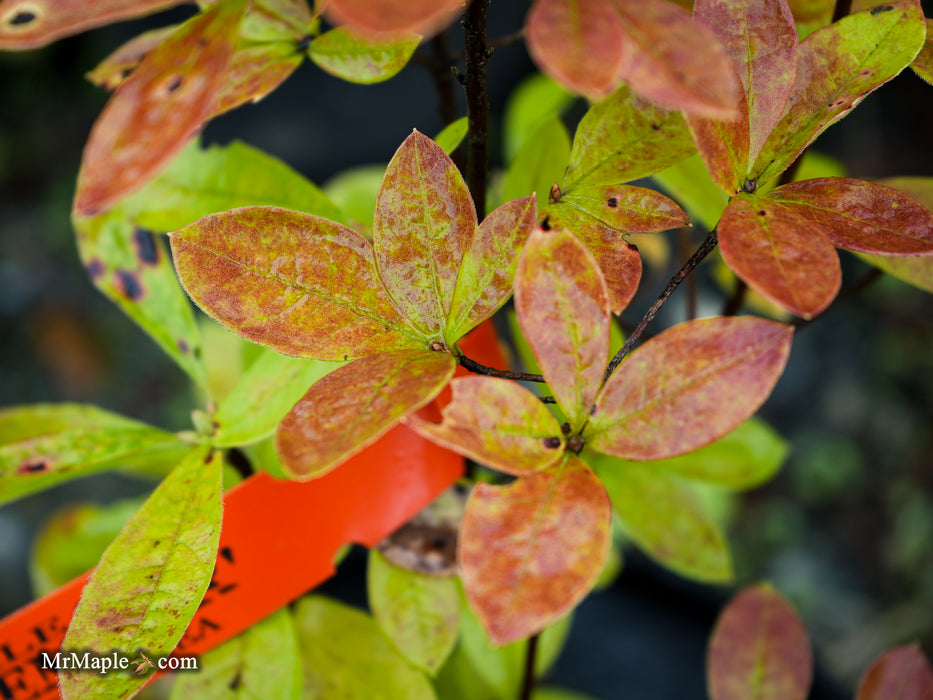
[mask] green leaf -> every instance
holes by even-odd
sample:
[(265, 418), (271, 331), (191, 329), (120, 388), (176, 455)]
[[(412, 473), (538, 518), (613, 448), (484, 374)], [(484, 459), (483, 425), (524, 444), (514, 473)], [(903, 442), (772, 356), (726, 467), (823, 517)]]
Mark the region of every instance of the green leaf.
[(609, 495), (614, 511), (621, 521), (626, 535), (646, 553), (660, 563), (681, 575), (700, 581), (722, 583), (732, 579), (732, 565), (728, 545), (716, 521), (704, 508), (702, 503), (692, 491), (689, 484), (662, 470), (655, 469), (653, 465), (621, 461), (604, 455), (592, 455), (589, 459)]
[(369, 556), (367, 580), (369, 605), (381, 630), (412, 665), (434, 676), (452, 651), (460, 633), (460, 594), (456, 579), (423, 574), (390, 564), (376, 549), (372, 549)]
[(343, 364), (288, 357), (271, 351), (264, 351), (262, 355), (253, 363), (230, 394), (221, 404), (213, 417), (214, 433), (212, 444), (221, 447), (239, 446), (255, 442), (274, 434), (276, 427), (294, 405), (304, 394), (309, 386)]
[(510, 297), (520, 253), (534, 226), (537, 209), (534, 194), (507, 202), (490, 213), (476, 230), (461, 262), (444, 331), (445, 341), (451, 345), (494, 314)]
[(571, 145), (569, 134), (557, 115), (551, 115), (542, 121), (536, 130), (530, 134), (509, 164), (502, 187), (502, 199), (507, 201), (535, 193), (538, 203), (547, 203), (552, 186), (563, 180), (565, 169), (569, 161)]
[(469, 122), (468, 117), (461, 117), (444, 127), (434, 138), (435, 143), (439, 146), (449, 155), (456, 149), (467, 135), (469, 128)]
[(529, 476), (523, 476), (506, 486), (477, 485), (471, 494), (461, 530), (458, 554), (461, 575), (467, 598), (494, 644), (501, 645), (523, 639), (540, 631), (575, 607), (595, 584), (609, 552), (611, 515), (606, 493), (595, 474), (575, 456), (567, 455), (560, 466)]
[(715, 317), (681, 324), (667, 330), (641, 346), (618, 367), (601, 390), (584, 435), (589, 446), (599, 451), (628, 459), (645, 460), (672, 457), (697, 449), (724, 436), (753, 414), (767, 398), (781, 374), (789, 356), (793, 327), (752, 317)]
[(295, 607), (295, 620), (304, 669), (303, 698), (355, 698), (371, 700), (434, 700), (436, 696), (425, 675), (408, 664), (381, 633), (374, 620), (360, 611), (319, 596), (310, 596), (300, 600)]
[(346, 217), (338, 207), (315, 185), (280, 161), (243, 143), (235, 141), (226, 146), (213, 145), (203, 150), (195, 140), (173, 159), (165, 171), (128, 199), (123, 206), (139, 224), (157, 231), (174, 231), (210, 214), (250, 205), (268, 205), (305, 212), (343, 223)]
[(96, 121), (85, 147), (75, 196), (74, 213), (80, 217), (95, 215), (111, 207), (116, 201), (138, 189), (162, 169), (211, 115), (234, 52), (238, 27), (247, 5), (246, 0), (219, 3), (184, 23), (169, 37), (147, 55), (111, 98)]
[(535, 133), (541, 124), (552, 116), (559, 116), (577, 99), (546, 75), (536, 73), (524, 79), (511, 94), (505, 107), (503, 119), (503, 135), (505, 156), (508, 161), (512, 161), (527, 137)]
[(43, 525), (34, 542), (30, 559), (29, 572), (35, 597), (43, 596), (93, 568), (107, 547), (143, 502), (143, 498), (133, 498), (115, 502), (104, 506), (87, 503), (77, 503), (68, 505), (55, 512)]
[(302, 55), (297, 52), (294, 41), (241, 45), (235, 50), (228, 69), (225, 81), (217, 95), (211, 115), (212, 118), (247, 103), (256, 103), (286, 80), (302, 62)]
[(241, 336), (282, 353), (324, 360), (346, 360), (392, 349), (425, 347), (426, 341), (410, 328), (387, 300), (376, 270), (371, 246), (355, 232), (339, 224), (317, 217), (272, 207), (247, 207), (206, 217), (170, 236), (178, 275), (192, 298), (210, 315)]
[(453, 374), (456, 363), (448, 353), (422, 350), (408, 350), (375, 354), (355, 361), (332, 372), (313, 385), (292, 408), (279, 427), (277, 438), (278, 451), (286, 471), (299, 478), (314, 478), (325, 474), (344, 460), (371, 444), (405, 416), (427, 404), (446, 386)]
[(751, 697), (766, 700), (803, 700), (807, 697), (812, 680), (812, 660), (807, 632), (794, 610), (770, 584), (760, 584), (745, 589), (730, 602), (720, 615), (710, 640), (707, 658), (708, 689), (712, 700), (746, 700)]
[(164, 246), (150, 231), (135, 225), (122, 208), (93, 218), (74, 219), (79, 254), (92, 282), (127, 315), (147, 332), (166, 353), (186, 372), (199, 387), (206, 388), (207, 378), (201, 355), (201, 340), (189, 302), (178, 285), (176, 275)]
[(547, 687), (536, 688), (532, 694), (532, 700), (595, 700), (592, 696), (577, 692), (554, 687)]
[(706, 229), (711, 230), (717, 223), (728, 202), (728, 196), (714, 182), (700, 155), (694, 155), (670, 166), (652, 176), (656, 182), (687, 210), (691, 217), (703, 225)]
[(65, 481), (118, 466), (142, 466), (174, 463), (191, 448), (170, 434), (136, 421), (89, 406), (74, 404), (20, 406), (0, 411), (0, 502), (7, 502)]
[[(150, 658), (168, 656), (183, 634), (207, 588), (214, 566), (221, 525), (221, 460), (218, 454), (208, 455), (207, 449), (199, 447), (191, 451), (162, 483), (127, 524), (105, 553), (85, 587), (62, 646), (66, 650), (91, 650), (102, 655), (117, 649), (132, 653), (143, 650)], [(106, 675), (64, 671), (60, 675), (63, 700), (126, 697), (135, 692), (147, 679), (142, 676), (119, 674)]]
[(169, 700), (257, 700), (263, 698), (275, 698), (279, 700), (298, 700), (301, 696), (302, 672), (297, 638), (290, 611), (281, 609), (252, 626), (242, 633), (202, 655), (197, 673), (177, 673)]
[(923, 46), (911, 65), (911, 67), (916, 74), (928, 83), (933, 84), (933, 19), (926, 18), (926, 38)]
[(455, 165), (443, 150), (427, 137), (415, 130), (405, 141), (391, 160), (377, 198), (373, 230), (375, 258), (384, 284), (396, 309), (427, 337), (440, 336), (449, 313), (460, 266), (473, 238), (477, 223), (476, 213), (468, 189)]
[(417, 33), (387, 38), (367, 38), (356, 33), (345, 27), (338, 27), (328, 31), (312, 40), (308, 48), (308, 54), (312, 61), (325, 71), (337, 77), (350, 82), (362, 84), (371, 84), (385, 81), (397, 74), (408, 62), (420, 42), (421, 38)]
[[(314, 33), (314, 21), (306, 0), (253, 0), (252, 5), (243, 21), (240, 30), (240, 37), (249, 41), (260, 42), (296, 42), (301, 37)], [(205, 0), (200, 0), (203, 5)]]
[(898, 647), (889, 651), (875, 661), (860, 681), (855, 700), (922, 700), (933, 696), (933, 669), (919, 644), (915, 643)]
[(925, 25), (919, 4), (913, 0), (901, 0), (884, 6), (885, 10), (874, 9), (848, 16), (811, 34), (799, 45), (797, 77), (786, 111), (764, 145), (751, 171), (758, 183), (763, 184), (775, 178), (793, 162), (804, 148), (829, 126), (845, 116), (869, 93), (892, 78), (911, 63), (923, 45), (925, 34)]
[(768, 481), (778, 470), (787, 456), (788, 447), (785, 441), (762, 420), (752, 417), (720, 440), (688, 454), (663, 460), (644, 462), (645, 467), (660, 469), (688, 479), (711, 483), (737, 490), (748, 489)]
[(492, 377), (471, 376), (452, 380), (453, 399), (442, 411), (442, 422), (438, 424), (416, 416), (408, 418), (409, 426), (433, 441), (490, 467), (511, 475), (525, 475), (544, 470), (561, 459), (565, 445), (560, 426), (549, 411), (536, 396), (511, 381)]
[(567, 417), (572, 433), (578, 432), (586, 422), (601, 384), (608, 357), (610, 316), (606, 285), (594, 259), (578, 239), (566, 231), (545, 232), (538, 228), (529, 239), (519, 263), (515, 286), (515, 306), (519, 322), (537, 358), (549, 387)]

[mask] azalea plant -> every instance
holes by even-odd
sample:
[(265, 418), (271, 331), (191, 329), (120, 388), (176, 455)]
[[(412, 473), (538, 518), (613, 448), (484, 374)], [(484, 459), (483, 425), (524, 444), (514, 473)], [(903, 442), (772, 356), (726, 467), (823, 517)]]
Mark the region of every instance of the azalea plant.
[[(371, 617), (318, 595), (307, 596), (205, 654), (205, 672), (177, 676), (174, 697), (213, 697), (231, 690), (261, 697), (529, 698), (559, 649), (569, 616), (588, 593), (614, 576), (627, 541), (682, 576), (709, 583), (729, 583), (734, 571), (722, 528), (697, 495), (696, 482), (746, 490), (774, 476), (787, 450), (778, 436), (756, 416), (786, 368), (796, 326), (811, 321), (832, 304), (842, 284), (837, 247), (860, 254), (886, 272), (933, 291), (933, 178), (877, 182), (820, 174), (799, 180), (810, 143), (873, 91), (907, 68), (933, 79), (933, 50), (919, 1), (866, 3), (771, 0), (534, 0), (519, 35), (542, 72), (500, 179), (490, 172), (486, 78), (494, 46), (485, 29), (489, 0), (338, 0), (215, 0), (180, 24), (146, 32), (118, 49), (88, 76), (113, 93), (86, 142), (71, 213), (79, 250), (90, 280), (153, 337), (201, 391), (191, 430), (175, 434), (84, 404), (25, 406), (0, 411), (0, 500), (8, 501), (96, 471), (122, 466), (164, 477), (102, 554), (75, 610), (62, 649), (139, 650), (145, 659), (166, 656), (179, 644), (223, 561), (224, 490), (256, 471), (313, 485), (394, 441), (471, 461), (459, 488), (440, 496), (412, 527), (450, 534), (430, 554), (397, 535), (370, 550), (368, 579)], [(319, 188), (281, 162), (241, 143), (203, 149), (196, 136), (210, 118), (268, 95), (307, 58), (343, 80), (365, 84), (389, 80), (415, 56), (424, 39), (448, 30), (461, 15), (466, 114), (432, 138), (414, 129), (360, 198)], [(812, 678), (809, 644), (794, 611), (769, 584), (747, 589), (725, 610), (711, 640), (707, 671), (713, 700), (805, 698)], [(183, 4), (177, 0), (5, 1), (0, 2), (0, 49), (31, 49), (85, 29)], [(648, 336), (647, 327), (685, 279), (718, 248), (734, 285), (723, 315), (691, 319)], [(637, 324), (622, 331), (615, 318), (631, 305), (661, 232), (693, 225), (707, 233)], [(217, 389), (189, 300), (234, 334), (261, 347), (233, 388)], [(858, 691), (859, 700), (891, 697), (887, 685), (899, 677), (917, 699), (933, 695), (933, 676), (920, 649), (908, 646), (879, 660)], [(62, 673), (62, 697), (128, 697), (141, 690), (145, 676)], [(561, 115), (575, 94), (589, 100), (578, 124)], [(513, 368), (494, 337), (493, 324), (509, 334)], [(736, 315), (743, 302), (772, 316)], [(651, 176), (665, 192), (632, 183)]]

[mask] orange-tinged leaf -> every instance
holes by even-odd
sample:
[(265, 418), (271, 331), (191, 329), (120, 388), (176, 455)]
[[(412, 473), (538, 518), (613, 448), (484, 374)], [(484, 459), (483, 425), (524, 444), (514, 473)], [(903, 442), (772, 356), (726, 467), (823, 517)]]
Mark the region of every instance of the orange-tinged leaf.
[(377, 197), (373, 228), (374, 250), (379, 272), (391, 299), (398, 311), (423, 333), (440, 338), (449, 313), (460, 266), (474, 236), (477, 220), (472, 200), (460, 173), (448, 155), (430, 139), (415, 130), (403, 143), (390, 162)]
[(467, 597), (493, 642), (501, 645), (531, 636), (565, 614), (582, 599), (595, 583), (608, 554), (610, 543), (611, 507), (605, 491), (595, 474), (578, 458), (568, 455), (560, 466), (531, 476), (525, 476), (506, 486), (477, 485), (469, 499), (458, 546), (459, 566)]
[(96, 121), (84, 150), (73, 209), (78, 216), (87, 216), (100, 212), (140, 187), (166, 165), (210, 116), (233, 54), (238, 26), (245, 10), (245, 0), (220, 4), (183, 24), (168, 38), (150, 52), (113, 95)]
[(917, 75), (927, 82), (933, 84), (933, 19), (925, 19), (927, 31), (925, 42), (922, 48), (911, 65), (911, 67)]
[(135, 37), (124, 44), (111, 54), (86, 76), (90, 82), (111, 91), (115, 90), (136, 67), (149, 52), (169, 36), (177, 29), (177, 24), (149, 31)]
[(595, 260), (579, 240), (568, 231), (556, 230), (547, 232), (537, 228), (532, 234), (519, 261), (515, 284), (515, 306), (519, 322), (540, 365), (545, 379), (566, 416), (573, 432), (583, 427), (599, 388), (608, 359), (610, 317), (606, 285)]
[(577, 209), (608, 227), (622, 233), (651, 233), (689, 225), (690, 221), (686, 214), (674, 201), (654, 190), (628, 185), (603, 185), (601, 186), (577, 186), (562, 196), (558, 203), (549, 209), (554, 212), (561, 204)]
[(427, 347), (427, 341), (409, 327), (390, 304), (379, 281), (370, 244), (352, 230), (323, 218), (273, 207), (246, 207), (206, 217), (171, 235), (173, 255), (182, 284), (200, 307), (228, 328), (247, 339), (286, 354), (329, 360), (344, 360), (395, 349)]
[(871, 10), (848, 16), (811, 34), (799, 45), (796, 80), (784, 114), (764, 145), (751, 171), (759, 186), (775, 178), (793, 162), (806, 146), (828, 127), (842, 118), (872, 91), (892, 78), (911, 63), (923, 45), (925, 34), (924, 20), (919, 4), (914, 0), (901, 0), (884, 6), (886, 11)]
[(448, 353), (420, 350), (403, 350), (377, 354), (357, 360), (334, 371), (313, 385), (284, 418), (279, 427), (276, 439), (279, 455), (286, 470), (298, 478), (315, 478), (323, 475), (343, 461), (372, 443), (408, 414), (425, 405), (438, 394), (453, 376), (455, 361)]
[(805, 318), (810, 318), (822, 312), (836, 296), (841, 283), (841, 270), (837, 252), (821, 228), (804, 219), (792, 209), (772, 201), (739, 195), (730, 202), (718, 224), (719, 245), (724, 259), (736, 274), (754, 289), (781, 306)]
[(597, 398), (596, 407), (584, 434), (589, 446), (599, 451), (628, 459), (665, 459), (697, 449), (722, 437), (752, 415), (767, 398), (781, 374), (788, 359), (793, 331), (791, 326), (752, 317), (717, 317), (680, 324), (649, 340), (622, 363), (609, 379)]
[(565, 87), (594, 99), (600, 99), (610, 94), (619, 85), (622, 67), (630, 58), (626, 53), (623, 27), (611, 5), (603, 0), (537, 0), (529, 13), (526, 23), (527, 43), (530, 54), (542, 70)]
[(793, 16), (785, 0), (698, 0), (694, 9), (694, 16), (708, 26), (721, 42), (732, 61), (746, 97), (749, 145), (740, 175), (744, 176), (760, 151), (769, 134), (780, 120), (795, 80), (798, 39)]
[(812, 659), (807, 632), (793, 608), (770, 584), (760, 584), (745, 589), (730, 602), (720, 615), (711, 638), (707, 656), (708, 689), (712, 700), (805, 700), (812, 681)]
[(731, 62), (714, 34), (705, 26), (694, 21), (689, 12), (667, 0), (613, 0), (613, 5), (622, 21), (631, 57), (623, 67), (623, 77), (633, 90), (647, 100), (669, 108), (718, 119), (731, 119), (737, 116), (739, 84), (735, 74), (730, 69)]
[(444, 334), (449, 342), (455, 342), (466, 333), (494, 314), (505, 302), (511, 293), (516, 268), (521, 250), (534, 227), (537, 210), (536, 196), (532, 195), (507, 202), (490, 213), (476, 230), (460, 266)]
[(686, 114), (685, 117), (701, 156), (714, 182), (724, 191), (731, 195), (735, 195), (741, 190), (748, 167), (748, 159), (750, 139), (749, 135), (748, 106), (745, 95), (739, 94), (739, 108), (740, 117), (727, 121)]
[(509, 474), (520, 476), (540, 471), (552, 465), (562, 457), (564, 445), (560, 426), (545, 405), (534, 395), (510, 380), (481, 376), (470, 376), (452, 380), (453, 400), (442, 410), (442, 423), (432, 423), (416, 415), (408, 419), (408, 425), (429, 439), (490, 467)]
[(336, 22), (347, 24), (359, 32), (371, 34), (385, 33), (392, 34), (401, 34), (409, 32), (424, 34), (433, 34), (445, 26), (457, 16), (463, 8), (464, 0), (327, 0), (326, 11)]
[(232, 58), (224, 83), (217, 96), (211, 116), (216, 116), (248, 102), (256, 103), (284, 82), (301, 63), (303, 59), (292, 44), (277, 42), (242, 46), (237, 49)]
[(91, 3), (86, 0), (4, 0), (0, 5), (0, 50), (22, 50), (43, 46), (57, 39), (110, 23), (154, 13), (166, 8), (185, 3), (191, 0), (95, 0)]
[(834, 246), (858, 252), (892, 255), (910, 255), (933, 253), (933, 213), (910, 197), (890, 187), (851, 178), (827, 177), (792, 183), (775, 189), (767, 195), (767, 199), (778, 201), (792, 208), (796, 214), (820, 228)]
[(892, 649), (876, 660), (861, 679), (855, 700), (930, 700), (933, 696), (933, 669), (918, 644), (911, 644)]

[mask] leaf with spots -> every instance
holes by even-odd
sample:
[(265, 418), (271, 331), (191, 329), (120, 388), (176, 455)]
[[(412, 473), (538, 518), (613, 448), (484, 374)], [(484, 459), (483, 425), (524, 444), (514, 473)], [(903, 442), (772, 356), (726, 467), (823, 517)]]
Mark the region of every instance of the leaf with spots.
[(147, 31), (128, 41), (112, 53), (85, 76), (93, 84), (110, 91), (115, 90), (131, 73), (148, 53), (178, 29), (178, 24)]
[(284, 82), (302, 62), (303, 58), (297, 51), (295, 43), (271, 42), (267, 43), (241, 45), (236, 50), (231, 59), (224, 82), (217, 94), (210, 118), (214, 117), (247, 103), (257, 103)]
[(534, 227), (537, 210), (535, 194), (509, 201), (489, 214), (475, 231), (461, 262), (452, 296), (450, 309), (444, 330), (444, 337), (448, 343), (456, 342), (468, 332), (493, 315), (507, 300), (510, 296), (520, 253)]
[(252, 700), (258, 698), (277, 698), (281, 700), (300, 700), (301, 668), (297, 638), (290, 610), (281, 609), (250, 627), (242, 633), (200, 656), (198, 672), (176, 674), (169, 700), (188, 700), (195, 697), (201, 700)]
[(295, 607), (294, 617), (301, 652), (304, 675), (302, 698), (404, 698), (408, 700), (437, 700), (431, 685), (424, 673), (407, 663), (380, 631), (374, 620), (363, 612), (315, 594), (299, 600)]
[(273, 207), (247, 207), (209, 216), (171, 235), (172, 248), (179, 277), (191, 297), (210, 315), (241, 336), (282, 353), (324, 360), (346, 360), (403, 348), (425, 348), (428, 342), (409, 326), (388, 301), (378, 277), (370, 244), (347, 227), (318, 217)]
[(813, 676), (812, 659), (807, 632), (795, 611), (773, 586), (766, 583), (749, 587), (740, 592), (720, 614), (710, 640), (707, 655), (707, 680), (711, 700), (746, 700), (751, 697), (766, 700), (803, 700), (807, 697)]
[(461, 264), (471, 245), (477, 225), (476, 213), (468, 190), (458, 170), (443, 149), (416, 130), (403, 143), (390, 162), (377, 197), (373, 230), (374, 250), (379, 272), (392, 302), (401, 314), (424, 335), (440, 339), (451, 305)]
[(367, 574), (368, 601), (376, 622), (383, 633), (412, 665), (434, 676), (452, 651), (460, 632), (460, 594), (457, 581), (454, 577), (433, 576), (392, 565), (377, 549), (371, 549), (369, 556)]
[[(141, 649), (149, 658), (168, 656), (179, 641), (205, 593), (213, 571), (219, 538), (222, 512), (221, 489), (221, 459), (218, 453), (210, 454), (206, 448), (199, 447), (192, 450), (160, 485), (126, 525), (104, 554), (84, 589), (63, 643), (64, 649), (89, 650), (102, 656), (118, 648), (132, 654)], [(143, 676), (113, 673), (109, 675), (64, 671), (59, 675), (63, 700), (126, 697), (135, 692), (147, 679)]]
[(927, 32), (925, 41), (923, 46), (911, 65), (911, 67), (916, 74), (928, 83), (933, 84), (933, 19), (927, 18), (925, 20)]
[(92, 3), (82, 0), (3, 0), (0, 4), (0, 50), (22, 50), (41, 47), (58, 39), (111, 23), (155, 13), (170, 7), (182, 4), (189, 0), (96, 0)]
[(799, 46), (796, 80), (784, 114), (765, 143), (750, 172), (760, 186), (774, 179), (794, 161), (804, 148), (829, 126), (842, 118), (872, 91), (898, 74), (911, 63), (923, 45), (925, 34), (924, 20), (919, 4), (913, 0), (901, 0), (848, 16), (811, 34)]
[(408, 420), (410, 426), (425, 437), (443, 446), (456, 451), (476, 461), (508, 474), (526, 475), (541, 471), (553, 465), (561, 458), (565, 445), (560, 425), (536, 396), (509, 380), (490, 377), (471, 376), (452, 380), (453, 400), (442, 410), (442, 422), (436, 423), (415, 415)]
[(246, 6), (246, 0), (221, 2), (183, 24), (169, 37), (150, 52), (110, 99), (95, 123), (84, 149), (74, 205), (75, 214), (81, 217), (93, 215), (113, 206), (118, 200), (138, 189), (162, 169), (212, 114), (218, 93), (222, 87), (235, 49), (238, 28)]
[(493, 643), (500, 645), (522, 639), (538, 632), (571, 610), (595, 584), (609, 551), (611, 518), (610, 505), (604, 489), (594, 473), (578, 458), (568, 454), (559, 466), (531, 476), (524, 476), (505, 486), (477, 485), (469, 499), (460, 537), (458, 556), (461, 576), (467, 597)]
[(78, 250), (87, 273), (96, 287), (153, 338), (160, 347), (201, 387), (206, 387), (206, 374), (201, 355), (201, 340), (190, 305), (179, 285), (167, 251), (162, 241), (148, 230), (136, 225), (124, 209), (118, 209), (92, 218), (74, 219)]
[(284, 418), (278, 429), (277, 446), (283, 467), (294, 476), (307, 479), (321, 476), (380, 437), (402, 418), (428, 403), (447, 385), (455, 370), (455, 362), (450, 354), (423, 350), (403, 350), (376, 354), (355, 361), (332, 372), (313, 385)]
[(933, 668), (917, 643), (898, 647), (889, 651), (876, 660), (861, 679), (856, 695), (854, 700), (929, 700), (933, 695)]
[(792, 183), (769, 192), (766, 199), (779, 202), (816, 227), (837, 247), (858, 252), (892, 255), (912, 255), (933, 253), (933, 212), (901, 192), (886, 186), (850, 178), (828, 177)]
[(596, 450), (627, 459), (644, 460), (673, 457), (702, 447), (724, 436), (753, 414), (767, 398), (781, 374), (788, 359), (793, 331), (791, 326), (752, 317), (718, 317), (684, 323), (667, 330), (647, 342), (628, 357), (609, 378), (596, 400), (596, 407), (584, 433), (588, 445)]
[(120, 466), (172, 465), (191, 448), (173, 435), (140, 422), (87, 405), (71, 404), (39, 405), (0, 409), (0, 502), (7, 502), (69, 480)]
[(837, 253), (821, 227), (810, 222), (793, 209), (774, 201), (741, 194), (730, 202), (718, 224), (719, 243), (723, 258), (732, 270), (752, 288), (779, 305), (805, 318), (810, 318), (822, 312), (835, 297), (841, 284), (841, 269)]
[(576, 434), (585, 424), (602, 381), (608, 359), (610, 315), (606, 285), (595, 260), (578, 239), (565, 230), (544, 231), (537, 229), (530, 238), (519, 262), (515, 285), (515, 306), (519, 323), (541, 367), (544, 377), (567, 418), (572, 432)]
[(356, 31), (371, 35), (393, 35), (397, 36), (413, 32), (429, 35), (435, 33), (452, 21), (463, 10), (464, 0), (330, 0), (326, 4), (326, 11), (330, 17), (338, 23), (346, 24)]
[(390, 79), (405, 67), (421, 40), (421, 35), (411, 34), (388, 38), (369, 38), (357, 34), (345, 27), (337, 27), (313, 39), (308, 48), (308, 55), (313, 62), (328, 73), (349, 82), (361, 84), (372, 84)]
[(683, 576), (703, 582), (724, 583), (732, 579), (732, 565), (730, 551), (721, 528), (695, 493), (691, 484), (648, 463), (628, 462), (604, 455), (591, 455), (588, 460), (600, 478), (609, 496), (613, 510), (620, 520), (626, 535), (646, 553), (662, 565)]

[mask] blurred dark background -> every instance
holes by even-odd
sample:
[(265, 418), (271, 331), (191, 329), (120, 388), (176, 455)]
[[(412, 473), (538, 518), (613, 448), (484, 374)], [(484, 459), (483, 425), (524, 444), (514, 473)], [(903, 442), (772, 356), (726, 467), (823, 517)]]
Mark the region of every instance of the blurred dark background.
[[(885, 648), (916, 639), (933, 652), (933, 308), (930, 295), (887, 277), (840, 303), (798, 332), (789, 367), (762, 413), (791, 443), (792, 454), (776, 480), (738, 500), (731, 529), (739, 584), (770, 578), (800, 609), (815, 644), (822, 674), (811, 698), (844, 698), (868, 663)], [(152, 18), (104, 28), (27, 53), (0, 53), (0, 407), (41, 402), (86, 401), (171, 429), (187, 429), (193, 401), (185, 377), (133, 323), (93, 288), (78, 260), (68, 216), (83, 143), (107, 96), (82, 78), (109, 52), (141, 30), (185, 18), (191, 11), (177, 10)], [(625, 571), (613, 587), (582, 604), (566, 651), (555, 672), (554, 682), (605, 698), (703, 698), (705, 641), (716, 614), (733, 589), (697, 586), (664, 572), (636, 553), (627, 553)], [(320, 184), (350, 166), (387, 161), (413, 127), (431, 135), (443, 128), (432, 78), (424, 68), (412, 64), (388, 83), (363, 87), (340, 82), (307, 63), (266, 100), (216, 119), (203, 134), (207, 143), (239, 139), (275, 155)], [(869, 179), (900, 175), (933, 176), (933, 89), (907, 70), (820, 138), (816, 149), (841, 159), (852, 176)], [(146, 484), (110, 473), (0, 507), (0, 615), (15, 609), (31, 599), (26, 562), (32, 537), (44, 518), (60, 504), (73, 500), (106, 501), (148, 489)], [(522, 44), (498, 50), (490, 65), (493, 167), (501, 166), (500, 122), (507, 95), (533, 68)], [(521, 27), (526, 3), (492, 2), (490, 37), (508, 35)], [(637, 321), (671, 271), (651, 271), (626, 317)], [(700, 278), (701, 311), (716, 312), (723, 296), (702, 271)], [(870, 268), (843, 252), (844, 290)], [(669, 304), (660, 325), (682, 320), (683, 303)], [(456, 52), (460, 38), (455, 26), (449, 41)]]

